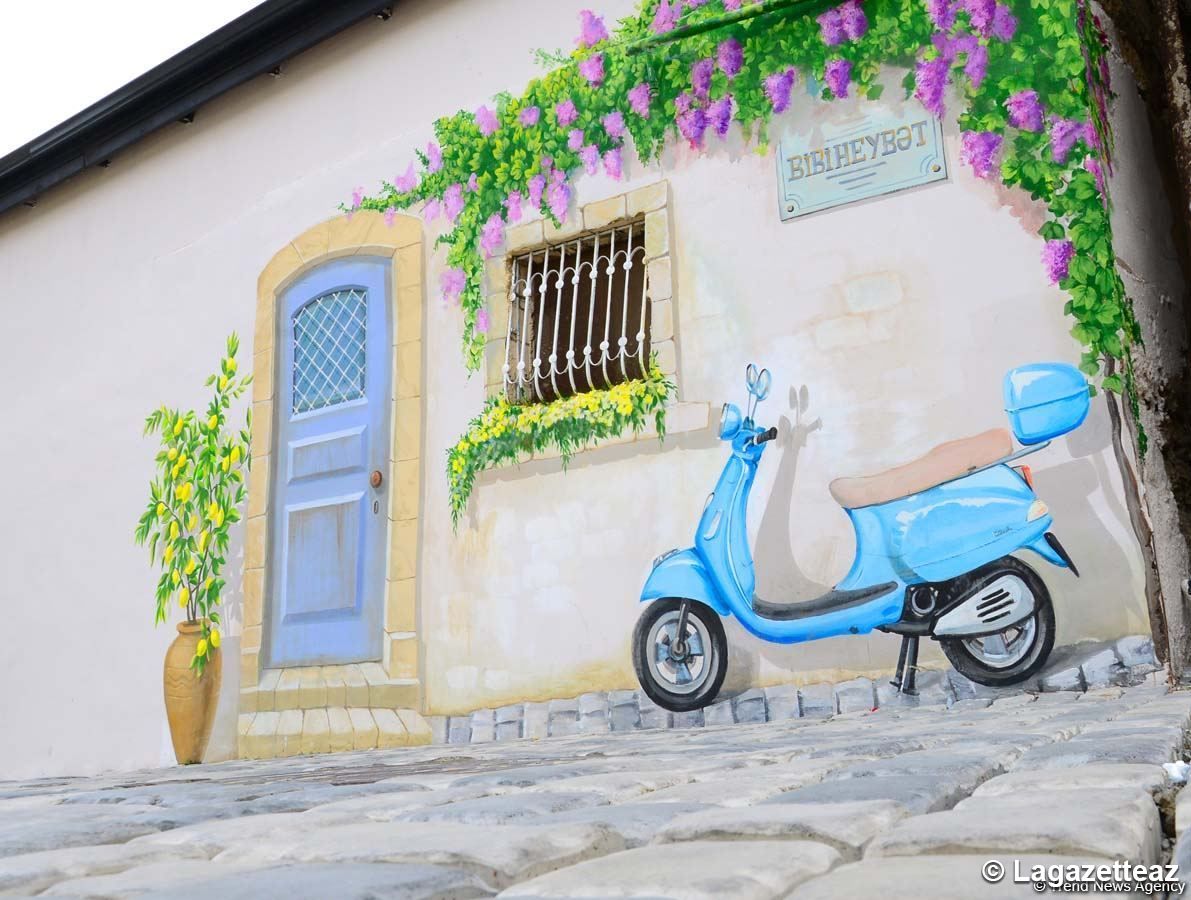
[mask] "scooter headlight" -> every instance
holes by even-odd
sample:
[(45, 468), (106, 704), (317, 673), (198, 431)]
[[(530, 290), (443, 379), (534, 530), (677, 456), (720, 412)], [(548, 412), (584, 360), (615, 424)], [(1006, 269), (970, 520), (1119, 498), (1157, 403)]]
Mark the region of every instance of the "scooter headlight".
[(1040, 499), (1036, 499), (1030, 506), (1027, 515), (1027, 522), (1032, 522), (1047, 515), (1049, 511), (1047, 504)]
[(742, 425), (743, 419), (741, 412), (734, 404), (725, 403), (722, 409), (718, 430), (719, 438), (723, 440), (728, 440), (734, 437), (739, 431)]

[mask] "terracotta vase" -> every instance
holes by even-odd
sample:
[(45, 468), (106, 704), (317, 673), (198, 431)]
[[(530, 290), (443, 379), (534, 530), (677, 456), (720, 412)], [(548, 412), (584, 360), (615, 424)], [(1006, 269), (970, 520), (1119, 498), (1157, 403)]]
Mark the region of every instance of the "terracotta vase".
[(211, 733), (221, 682), (221, 650), (214, 647), (202, 676), (196, 676), (190, 665), (202, 633), (202, 625), (198, 622), (184, 622), (177, 625), (178, 635), (167, 650), (164, 666), (164, 698), (176, 759), (179, 764), (201, 763)]

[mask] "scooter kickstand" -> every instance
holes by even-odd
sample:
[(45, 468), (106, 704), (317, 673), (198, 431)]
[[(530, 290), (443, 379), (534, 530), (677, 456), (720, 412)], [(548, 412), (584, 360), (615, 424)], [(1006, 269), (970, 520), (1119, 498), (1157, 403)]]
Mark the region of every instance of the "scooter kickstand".
[(903, 635), (900, 647), (898, 660), (895, 675), (890, 684), (901, 692), (907, 657), (910, 637)]
[(904, 675), (899, 692), (907, 696), (917, 696), (916, 683), (916, 676), (918, 665), (919, 637), (914, 636), (905, 638), (908, 651)]

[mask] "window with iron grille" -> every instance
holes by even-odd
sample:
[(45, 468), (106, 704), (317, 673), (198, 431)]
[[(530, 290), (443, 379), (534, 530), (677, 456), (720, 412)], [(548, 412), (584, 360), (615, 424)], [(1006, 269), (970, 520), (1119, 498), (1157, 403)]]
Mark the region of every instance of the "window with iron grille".
[(650, 305), (647, 291), (643, 217), (605, 229), (517, 255), (511, 259), (509, 302), (504, 381), (508, 399), (515, 403), (546, 402), (640, 378), (648, 371), (650, 355)]

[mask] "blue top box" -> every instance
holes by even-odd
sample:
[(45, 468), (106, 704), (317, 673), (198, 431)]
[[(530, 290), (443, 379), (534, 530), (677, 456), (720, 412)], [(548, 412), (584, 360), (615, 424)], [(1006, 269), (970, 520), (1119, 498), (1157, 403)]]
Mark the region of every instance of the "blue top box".
[(1005, 376), (1003, 389), (1005, 408), (1017, 439), (1024, 445), (1037, 444), (1071, 432), (1086, 420), (1090, 407), (1090, 395), (1088, 381), (1076, 367), (1062, 363), (1036, 363), (1013, 369)]

